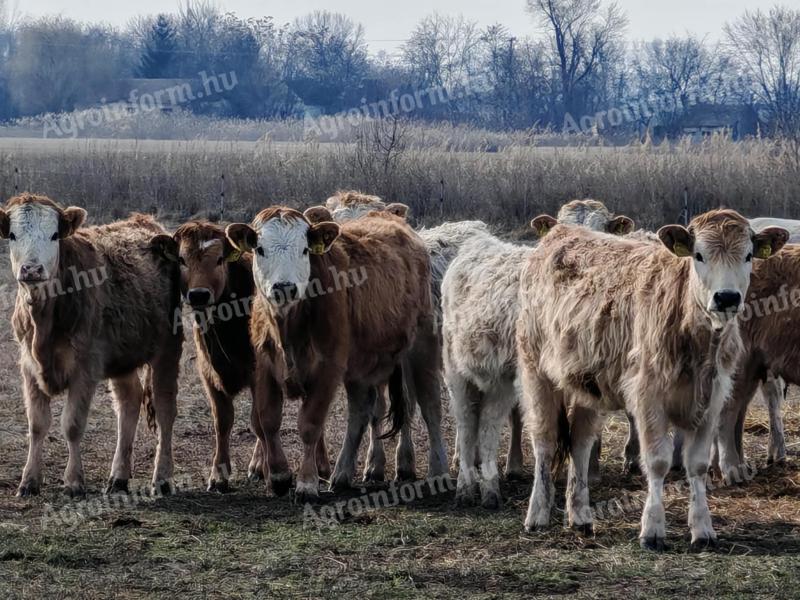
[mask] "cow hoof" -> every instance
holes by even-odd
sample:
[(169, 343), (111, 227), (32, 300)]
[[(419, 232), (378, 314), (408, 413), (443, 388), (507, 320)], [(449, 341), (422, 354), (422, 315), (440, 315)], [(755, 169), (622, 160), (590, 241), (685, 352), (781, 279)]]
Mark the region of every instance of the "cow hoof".
[(460, 491), (462, 492), (457, 491), (455, 498), (456, 507), (461, 508), (473, 508), (476, 504), (476, 498), (474, 493), (470, 490)]
[(484, 509), (493, 510), (500, 510), (503, 505), (503, 501), (499, 493), (495, 492), (490, 492), (485, 494), (481, 501), (481, 505)]
[(295, 490), (294, 500), (296, 504), (315, 503), (319, 501), (319, 485), (317, 482), (311, 483), (298, 481)]
[(215, 492), (225, 494), (230, 492), (230, 486), (228, 480), (210, 480), (207, 489), (208, 492)]
[(318, 475), (321, 480), (329, 481), (331, 479), (332, 473), (330, 469), (322, 469), (318, 467)]
[(382, 470), (369, 468), (364, 475), (364, 481), (374, 483), (380, 483), (385, 481), (385, 472)]
[(330, 486), (330, 490), (335, 493), (345, 493), (353, 489), (353, 487), (349, 478), (345, 476), (336, 476), (331, 482)]
[(716, 538), (706, 537), (708, 538), (699, 538), (691, 542), (690, 547), (690, 552), (701, 552), (718, 548), (718, 542)]
[(40, 492), (40, 486), (38, 482), (31, 480), (24, 483), (21, 483), (17, 490), (16, 497), (27, 497), (38, 496)]
[(641, 470), (638, 462), (626, 462), (623, 468), (623, 474), (626, 476), (632, 476), (641, 475)]
[(176, 493), (176, 489), (174, 483), (170, 480), (160, 480), (153, 483), (151, 491), (154, 497), (162, 497), (171, 496)]
[(109, 480), (105, 491), (106, 495), (121, 494), (129, 494), (129, 480), (125, 480), (112, 477)]
[(69, 498), (78, 500), (82, 499), (86, 497), (86, 491), (84, 487), (80, 484), (76, 484), (74, 485), (65, 485), (63, 488), (63, 494)]
[(650, 537), (640, 538), (640, 545), (642, 549), (650, 551), (659, 552), (665, 552), (668, 548), (663, 537), (652, 536)]
[(395, 479), (395, 481), (400, 482), (409, 482), (416, 481), (417, 477), (415, 472), (412, 468), (411, 470), (402, 468), (398, 468)]
[(253, 470), (249, 470), (247, 480), (254, 483), (263, 481), (265, 478), (263, 472), (259, 469), (255, 469)]
[(572, 525), (572, 529), (579, 535), (583, 537), (594, 537), (593, 523), (586, 523), (581, 525)]
[(506, 481), (512, 482), (516, 482), (523, 481), (525, 477), (524, 471), (513, 469), (515, 470), (509, 470), (505, 472), (505, 477)]
[(273, 493), (278, 496), (285, 496), (290, 490), (292, 483), (292, 477), (290, 473), (284, 473), (282, 474), (275, 474), (270, 476), (270, 483)]
[(535, 523), (529, 524), (526, 523), (524, 526), (526, 533), (533, 534), (544, 532), (549, 529), (549, 524), (539, 524)]
[(784, 456), (772, 457), (773, 456), (768, 457), (767, 461), (767, 465), (769, 466), (776, 465), (785, 465), (786, 463), (786, 459), (785, 454)]

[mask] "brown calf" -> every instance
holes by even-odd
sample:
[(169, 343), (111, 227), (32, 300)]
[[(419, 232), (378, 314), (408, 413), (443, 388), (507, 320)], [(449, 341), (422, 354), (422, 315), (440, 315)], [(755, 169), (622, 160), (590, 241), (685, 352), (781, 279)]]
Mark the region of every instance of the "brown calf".
[(430, 293), (430, 268), (426, 250), (409, 226), (395, 215), (375, 214), (340, 226), (331, 222), (311, 223), (304, 215), (290, 208), (274, 207), (260, 212), (251, 225), (237, 224), (228, 227), (227, 236), (238, 249), (254, 249), (253, 272), (258, 292), (253, 305), (251, 336), (256, 352), (255, 394), (253, 424), (265, 448), (273, 490), (278, 494), (287, 492), (292, 478), (280, 441), (283, 399), (289, 396), (303, 398), (297, 426), (306, 451), (296, 486), (298, 496), (317, 496), (319, 483), (317, 460), (329, 407), (340, 383), (344, 382), (348, 396), (348, 438), (336, 464), (333, 480), (335, 486), (347, 485), (355, 474), (348, 446), (359, 442), (371, 414), (370, 388), (389, 381), (395, 431), (402, 425), (405, 410), (399, 365), (409, 350), (420, 327), (433, 327)]
[[(85, 494), (80, 447), (93, 394), (100, 380), (110, 379), (118, 418), (118, 439), (108, 487), (109, 491), (126, 491), (132, 472), (132, 451), (141, 404), (151, 395), (159, 436), (152, 485), (163, 492), (173, 491), (172, 428), (176, 413), (177, 378), (183, 337), (182, 330), (174, 331), (171, 317), (179, 302), (179, 293), (174, 283), (174, 267), (155, 256), (148, 248), (150, 238), (165, 231), (150, 217), (139, 215), (106, 226), (81, 228), (87, 214), (82, 208), (63, 208), (48, 198), (27, 194), (12, 198), (0, 213), (0, 235), (9, 240), (12, 266), (19, 285), (12, 326), (21, 351), (20, 365), (30, 432), (29, 454), (17, 495), (25, 496), (38, 493), (41, 485), (41, 459), (43, 444), (51, 423), (50, 402), (52, 396), (67, 392), (61, 423), (70, 453), (64, 476), (65, 491), (71, 495)], [(151, 370), (144, 390), (136, 370), (146, 366)]]

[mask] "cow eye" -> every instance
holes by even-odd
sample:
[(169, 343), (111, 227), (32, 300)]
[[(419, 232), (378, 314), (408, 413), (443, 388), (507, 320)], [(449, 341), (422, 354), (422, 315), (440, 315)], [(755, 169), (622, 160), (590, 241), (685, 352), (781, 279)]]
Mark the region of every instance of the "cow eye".
[(303, 254), (304, 256), (309, 254), (309, 250), (308, 248), (304, 248), (303, 250)]
[(704, 258), (703, 257), (700, 253), (696, 253), (694, 257), (696, 261), (700, 262), (704, 262)]
[(263, 257), (265, 256), (263, 248), (260, 246), (256, 248), (256, 251), (259, 255)]
[(746, 262), (751, 262), (754, 254), (750, 253), (746, 256), (745, 261)]
[(53, 236), (51, 236), (51, 241), (56, 241), (59, 239), (59, 235), (57, 231), (56, 233), (53, 234)]
[(12, 232), (10, 233), (9, 234), (9, 240), (12, 241), (16, 241), (16, 237), (14, 233)]

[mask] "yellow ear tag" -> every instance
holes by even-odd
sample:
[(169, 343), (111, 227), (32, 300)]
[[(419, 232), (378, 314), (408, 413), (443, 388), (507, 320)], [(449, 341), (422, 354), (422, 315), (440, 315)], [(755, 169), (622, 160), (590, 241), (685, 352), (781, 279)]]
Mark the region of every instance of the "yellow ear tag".
[(768, 244), (764, 244), (759, 247), (756, 253), (756, 257), (760, 259), (765, 259), (769, 258), (772, 254), (772, 247)]
[(310, 253), (317, 255), (323, 255), (325, 252), (325, 244), (322, 242), (316, 242), (310, 246)]
[(675, 243), (673, 247), (673, 251), (676, 256), (683, 257), (687, 257), (691, 255), (689, 248), (685, 245), (681, 243)]
[(237, 250), (232, 251), (228, 256), (226, 260), (228, 262), (232, 262), (230, 263), (236, 262), (241, 258), (242, 254), (242, 252), (237, 249)]

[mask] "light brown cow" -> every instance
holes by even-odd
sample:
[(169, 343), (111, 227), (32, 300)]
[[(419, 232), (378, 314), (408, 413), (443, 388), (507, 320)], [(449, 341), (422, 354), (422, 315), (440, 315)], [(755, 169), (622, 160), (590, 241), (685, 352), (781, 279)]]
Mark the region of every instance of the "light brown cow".
[(604, 411), (627, 408), (634, 416), (639, 432), (649, 494), (643, 512), (640, 541), (644, 548), (662, 550), (666, 546), (662, 483), (671, 463), (672, 444), (668, 434), (670, 424), (685, 431), (684, 462), (690, 489), (689, 523), (693, 548), (717, 543), (706, 499), (706, 478), (710, 449), (722, 404), (731, 392), (733, 372), (742, 347), (738, 323), (732, 316), (740, 310), (749, 284), (752, 258), (779, 251), (788, 237), (786, 230), (770, 229), (754, 234), (746, 219), (733, 211), (718, 209), (694, 219), (688, 229), (675, 225), (662, 228), (658, 235), (669, 251), (646, 242), (627, 240), (574, 227), (556, 226), (530, 255), (521, 275), (519, 320), (517, 327), (518, 351), (525, 406), (531, 428), (536, 462), (535, 481), (525, 524), (528, 529), (547, 527), (553, 501), (551, 471), (568, 413), (570, 463), (566, 506), (570, 525), (588, 533), (593, 529), (588, 487), (588, 458)]
[[(62, 426), (70, 454), (64, 477), (64, 490), (72, 496), (86, 493), (80, 447), (92, 398), (99, 381), (110, 378), (118, 419), (118, 437), (108, 491), (126, 491), (132, 472), (132, 449), (141, 406), (151, 395), (159, 436), (152, 486), (164, 493), (173, 491), (172, 427), (176, 414), (177, 379), (183, 334), (179, 326), (175, 331), (171, 318), (179, 302), (179, 291), (174, 283), (174, 266), (159, 259), (148, 249), (150, 238), (165, 231), (152, 218), (140, 215), (106, 226), (82, 228), (87, 213), (82, 208), (63, 208), (46, 197), (25, 194), (11, 199), (0, 213), (0, 235), (9, 240), (12, 268), (19, 285), (12, 326), (21, 351), (20, 365), (30, 433), (29, 455), (17, 494), (24, 496), (38, 493), (41, 486), (41, 454), (51, 421), (50, 398), (65, 391), (67, 396), (62, 415)], [(151, 367), (144, 391), (137, 369)]]
[[(262, 210), (250, 226), (238, 223), (228, 227), (227, 235), (236, 248), (254, 250), (253, 272), (258, 293), (253, 306), (251, 334), (256, 353), (254, 428), (265, 446), (272, 487), (277, 494), (287, 492), (292, 478), (279, 438), (284, 397), (303, 398), (297, 426), (306, 451), (295, 487), (299, 496), (317, 496), (319, 483), (316, 455), (329, 408), (339, 384), (343, 382), (348, 393), (348, 436), (333, 472), (333, 487), (343, 487), (352, 481), (355, 468), (349, 446), (357, 447), (369, 419), (371, 407), (369, 389), (389, 380), (394, 432), (401, 427), (405, 414), (400, 363), (406, 357), (420, 328), (434, 328), (430, 297), (430, 267), (424, 247), (406, 222), (392, 215), (377, 213), (340, 226), (331, 222), (311, 223), (302, 213), (281, 206)], [(426, 393), (423, 384), (417, 393)]]

